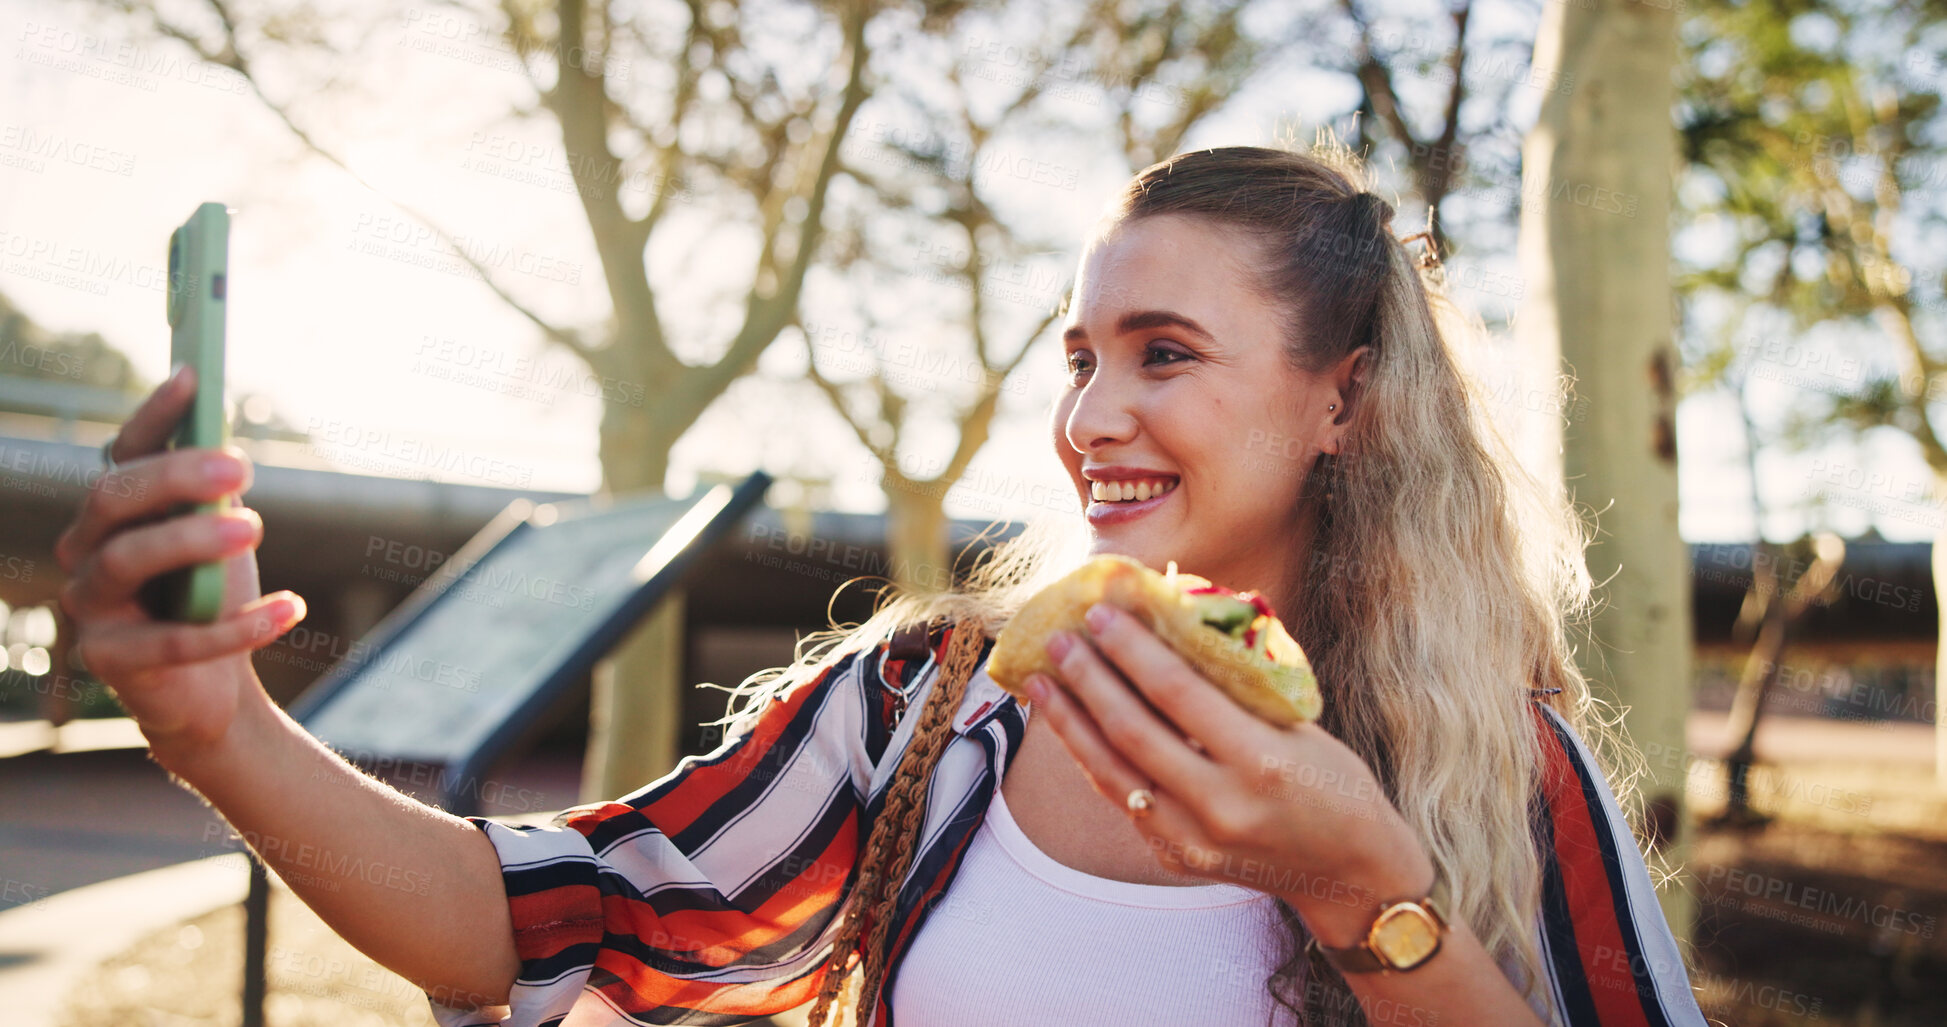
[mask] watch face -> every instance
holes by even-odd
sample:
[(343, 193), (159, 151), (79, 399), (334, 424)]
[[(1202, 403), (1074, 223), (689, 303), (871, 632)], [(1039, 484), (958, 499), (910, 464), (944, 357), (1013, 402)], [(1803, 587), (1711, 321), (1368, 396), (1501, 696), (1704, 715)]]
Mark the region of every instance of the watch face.
[(1403, 903), (1386, 911), (1370, 931), (1370, 946), (1398, 969), (1411, 968), (1432, 955), (1439, 947), (1439, 933), (1429, 915), (1416, 904)]

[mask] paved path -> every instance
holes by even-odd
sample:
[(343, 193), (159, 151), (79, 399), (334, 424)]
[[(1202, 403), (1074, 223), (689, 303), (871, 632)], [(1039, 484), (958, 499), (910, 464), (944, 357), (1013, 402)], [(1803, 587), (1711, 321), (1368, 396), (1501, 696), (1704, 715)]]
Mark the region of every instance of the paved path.
[(80, 887), (0, 913), (0, 995), (5, 995), (6, 1023), (13, 1027), (52, 1027), (71, 989), (85, 980), (93, 968), (148, 934), (223, 906), (243, 901), (249, 879), (246, 856), (235, 853), (169, 866)]
[[(1926, 724), (1884, 721), (1847, 721), (1767, 716), (1760, 725), (1755, 747), (1759, 761), (1777, 763), (1838, 762), (1902, 763), (1931, 767), (1935, 760), (1935, 727)], [(1689, 716), (1687, 742), (1694, 754), (1719, 758), (1731, 749), (1725, 727), (1727, 713), (1696, 712)]]
[(68, 754), (41, 752), (0, 761), (0, 868), (0, 910), (49, 897), (72, 888), (230, 851), (224, 822), (187, 790), (172, 784), (142, 749), (108, 749)]
[[(64, 752), (43, 749), (0, 761), (0, 989), (5, 1027), (49, 1027), (70, 990), (97, 964), (155, 930), (241, 900), (247, 887), (247, 863), (229, 840), (227, 824), (186, 789), (171, 783), (143, 749), (107, 747)], [(499, 775), (508, 795), (521, 797), (532, 809), (487, 812), (491, 815), (557, 809), (574, 803), (580, 760), (542, 753)]]

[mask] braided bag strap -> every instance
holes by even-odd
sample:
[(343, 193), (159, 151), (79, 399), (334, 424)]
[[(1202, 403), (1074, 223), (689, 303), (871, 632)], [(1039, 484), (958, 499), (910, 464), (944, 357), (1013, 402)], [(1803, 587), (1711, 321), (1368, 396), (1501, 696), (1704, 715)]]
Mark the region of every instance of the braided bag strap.
[[(896, 837), (884, 840), (893, 847), (887, 856), (892, 864), (884, 879), (883, 915), (874, 918), (861, 993), (864, 1003), (875, 1003), (885, 964), (893, 901), (915, 855), (916, 841), (924, 822), (926, 791), (934, 769), (952, 735), (949, 729), (983, 649), (983, 639), (976, 625), (960, 621), (953, 630), (934, 695), (930, 696), (914, 735), (914, 740), (894, 776), (894, 787), (912, 789), (912, 800), (900, 809), (904, 822), (897, 825)], [(907, 774), (909, 764), (916, 772)]]
[(911, 866), (918, 835), (924, 822), (927, 785), (951, 735), (950, 726), (984, 647), (983, 633), (975, 622), (961, 620), (954, 625), (936, 681), (888, 787), (886, 800), (861, 856), (859, 880), (834, 947), (816, 1003), (807, 1021), (810, 1027), (820, 1027), (846, 979), (860, 970), (853, 1022), (862, 1024), (877, 1004), (887, 958), (887, 940), (898, 887)]

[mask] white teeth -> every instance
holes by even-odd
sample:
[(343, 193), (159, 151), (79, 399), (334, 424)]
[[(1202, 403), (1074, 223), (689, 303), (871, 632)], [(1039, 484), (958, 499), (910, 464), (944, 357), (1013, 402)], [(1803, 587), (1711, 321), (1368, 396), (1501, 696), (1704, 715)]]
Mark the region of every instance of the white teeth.
[(1116, 482), (1091, 481), (1090, 486), (1090, 497), (1095, 501), (1112, 502), (1142, 501), (1159, 496), (1174, 488), (1176, 481), (1164, 479), (1156, 479), (1137, 482), (1127, 480)]

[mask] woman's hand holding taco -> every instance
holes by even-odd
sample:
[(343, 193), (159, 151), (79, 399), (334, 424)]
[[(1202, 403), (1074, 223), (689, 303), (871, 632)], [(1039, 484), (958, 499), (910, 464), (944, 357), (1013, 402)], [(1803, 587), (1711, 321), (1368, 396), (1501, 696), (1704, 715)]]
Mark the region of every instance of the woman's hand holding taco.
[(1046, 634), (1051, 673), (1035, 669), (1020, 682), (1038, 716), (1045, 716), (1100, 794), (1120, 807), (1133, 789), (1147, 788), (1155, 795), (1151, 812), (1135, 820), (1162, 866), (1178, 872), (1273, 893), (1291, 904), (1322, 944), (1344, 947), (1360, 940), (1381, 900), (1422, 893), (1433, 877), (1433, 863), (1360, 756), (1309, 718), (1280, 725), (1247, 709), (1136, 615), (1108, 601), (1088, 606), (1084, 632), (1056, 629)]

